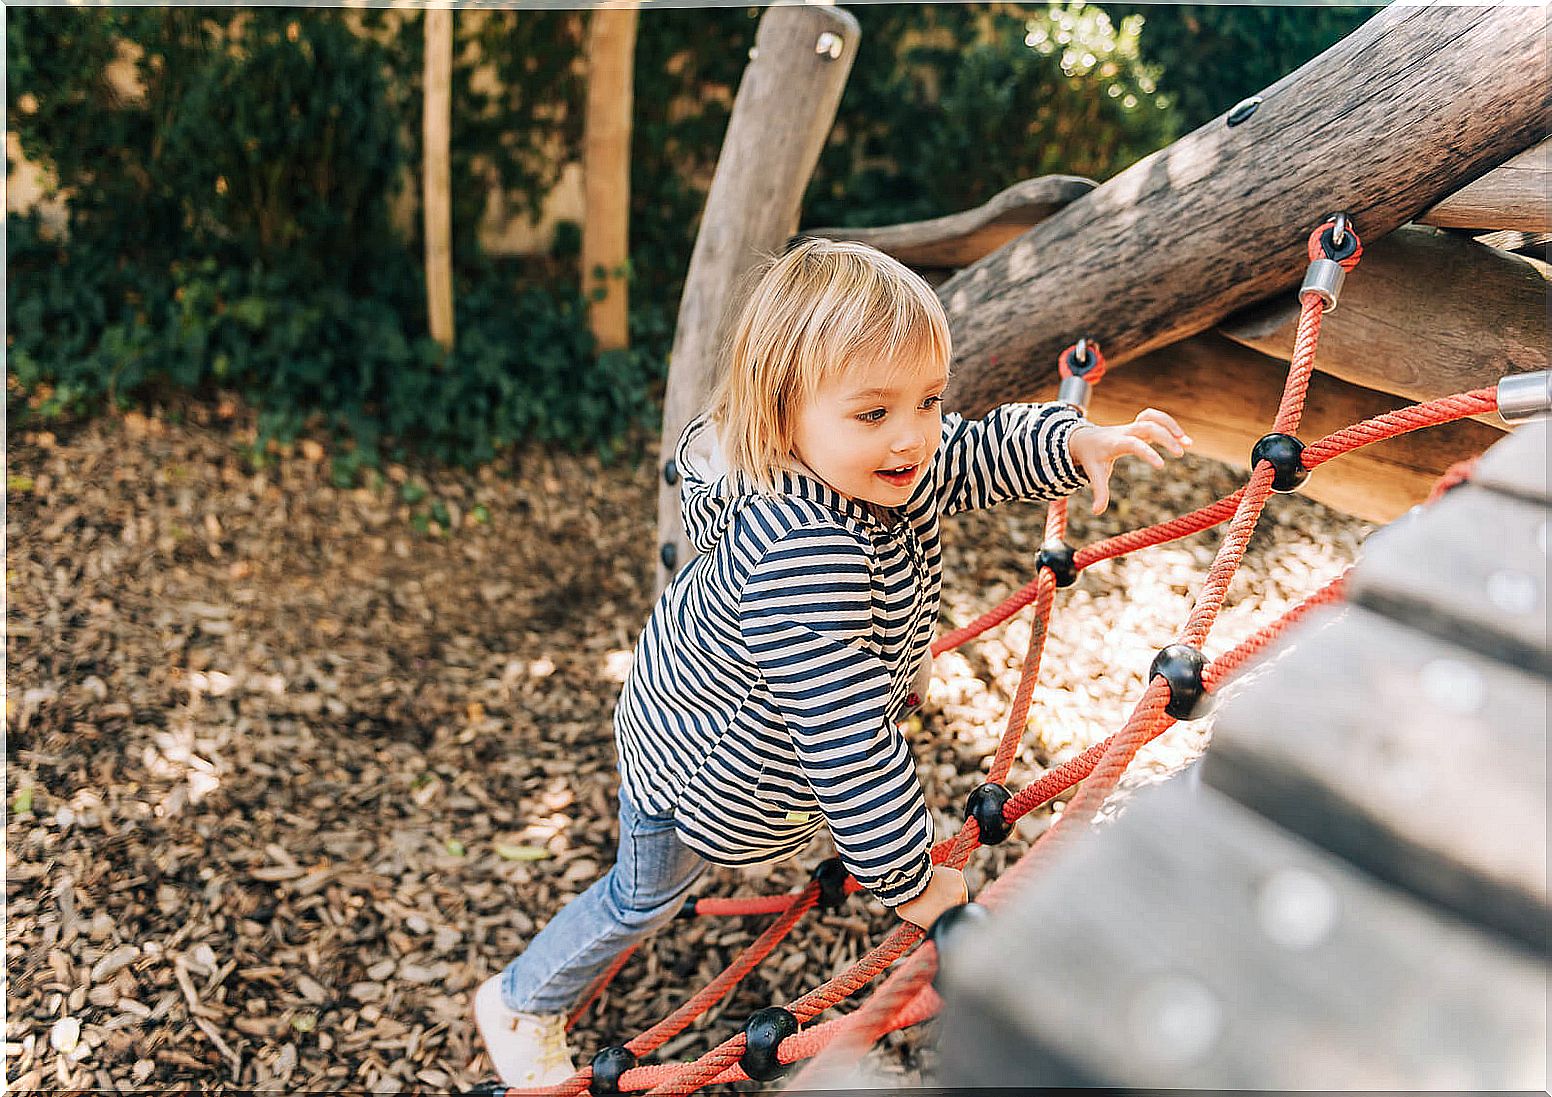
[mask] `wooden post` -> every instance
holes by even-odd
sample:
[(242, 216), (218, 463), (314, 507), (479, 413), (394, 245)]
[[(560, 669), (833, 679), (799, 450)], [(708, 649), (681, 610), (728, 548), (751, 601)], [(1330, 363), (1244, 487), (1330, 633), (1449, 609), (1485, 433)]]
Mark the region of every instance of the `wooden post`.
[(429, 325), (431, 337), (450, 352), (455, 339), (451, 261), (450, 116), (453, 36), (453, 12), (447, 8), (428, 8), (425, 13), (425, 44), (423, 138), (424, 149), (423, 180), (424, 232)]
[[(1323, 317), (1316, 369), (1358, 384), (1422, 401), (1496, 383), (1505, 373), (1548, 369), (1552, 364), (1547, 316), (1548, 268), (1544, 263), (1491, 248), (1460, 235), (1420, 226), (1405, 226), (1366, 246), (1361, 263), (1346, 281), (1336, 310)], [(1293, 292), (1225, 320), (1218, 330), (1237, 342), (1285, 360), (1292, 356), (1300, 307)], [(1502, 424), (1495, 415), (1485, 421)]]
[(770, 6), (761, 19), (750, 61), (740, 84), (696, 240), (678, 316), (663, 412), (656, 585), (660, 592), (674, 572), (687, 563), (693, 551), (684, 535), (679, 507), (679, 484), (665, 469), (684, 426), (704, 404), (714, 382), (723, 327), (742, 300), (737, 295), (763, 255), (776, 253), (797, 228), (801, 200), (829, 131), (858, 45), (859, 31), (855, 18), (840, 8), (818, 6)]
[(939, 287), (955, 339), (957, 378), (949, 393), (953, 407), (973, 415), (1032, 391), (1054, 374), (1058, 351), (1086, 332), (1099, 338), (1114, 365), (1212, 326), (1236, 310), (1298, 283), (1308, 264), (1306, 238), (1325, 216), (1344, 209), (1365, 239), (1377, 239), (1543, 137), (1552, 122), (1552, 85), (1545, 80), (1546, 7), (1386, 7), (1356, 32), (1268, 89), (1257, 113), (1232, 129), (1220, 118), (1124, 171)]
[(582, 287), (589, 303), (589, 323), (600, 351), (628, 347), (628, 285), (626, 277), (630, 199), (630, 152), (633, 94), (633, 60), (638, 18), (636, 6), (596, 9), (590, 13), (587, 50), (588, 79), (584, 142), (585, 210), (581, 249)]

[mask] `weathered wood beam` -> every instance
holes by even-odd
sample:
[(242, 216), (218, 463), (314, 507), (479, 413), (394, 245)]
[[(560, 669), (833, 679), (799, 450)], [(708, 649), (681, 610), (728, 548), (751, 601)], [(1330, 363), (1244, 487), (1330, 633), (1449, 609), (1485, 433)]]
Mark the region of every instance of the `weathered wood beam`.
[(1440, 227), (1531, 232), (1552, 232), (1552, 210), (1547, 199), (1552, 190), (1552, 142), (1544, 140), (1470, 183), (1416, 218), (1418, 222)]
[(1099, 338), (1111, 362), (1124, 362), (1210, 327), (1235, 311), (1298, 283), (1308, 263), (1306, 237), (1332, 210), (1346, 210), (1365, 239), (1378, 239), (1534, 142), (1552, 125), (1552, 86), (1544, 78), (1544, 46), (1549, 11), (1544, 7), (1393, 6), (1384, 9), (1357, 31), (1268, 89), (1256, 115), (1232, 129), (1221, 118), (1134, 165), (940, 286), (955, 338), (957, 380), (949, 393), (951, 407), (972, 414), (1030, 393), (1054, 375), (1057, 354), (1082, 333)]
[[(1095, 388), (1088, 416), (1098, 423), (1129, 422), (1142, 407), (1155, 406), (1175, 416), (1193, 439), (1195, 453), (1247, 469), (1253, 444), (1272, 428), (1288, 365), (1210, 333), (1203, 333), (1110, 371)], [(1390, 522), (1424, 499), (1438, 476), (1453, 463), (1478, 455), (1504, 435), (1492, 427), (1468, 420), (1436, 427), (1363, 448), (1320, 466), (1300, 488), (1300, 493), (1339, 510), (1376, 523)], [(1312, 379), (1298, 436), (1308, 443), (1351, 424), (1405, 406), (1407, 401), (1317, 373)], [(1035, 392), (1037, 398), (1055, 398), (1054, 385)]]
[[(1422, 401), (1496, 383), (1504, 373), (1548, 369), (1552, 362), (1547, 311), (1549, 268), (1543, 263), (1482, 245), (1467, 237), (1428, 227), (1405, 226), (1365, 247), (1360, 265), (1346, 282), (1336, 309), (1323, 317), (1316, 368), (1350, 382)], [(1217, 330), (1234, 341), (1286, 361), (1292, 356), (1300, 306), (1291, 292), (1225, 319)], [(1496, 416), (1483, 420), (1502, 425)]]
[[(660, 468), (665, 470), (683, 429), (704, 404), (715, 381), (722, 332), (741, 304), (749, 274), (766, 254), (776, 253), (797, 229), (801, 201), (827, 136), (858, 47), (860, 32), (856, 19), (842, 9), (817, 6), (768, 7), (760, 22), (751, 59), (740, 83), (692, 253), (677, 320), (664, 402)], [(678, 480), (664, 474), (659, 482), (656, 590), (693, 556), (681, 523)]]
[(1079, 176), (1053, 175), (1018, 182), (976, 208), (929, 220), (869, 228), (825, 227), (804, 230), (802, 235), (864, 242), (917, 269), (961, 268), (972, 263), (1096, 188), (1096, 182)]

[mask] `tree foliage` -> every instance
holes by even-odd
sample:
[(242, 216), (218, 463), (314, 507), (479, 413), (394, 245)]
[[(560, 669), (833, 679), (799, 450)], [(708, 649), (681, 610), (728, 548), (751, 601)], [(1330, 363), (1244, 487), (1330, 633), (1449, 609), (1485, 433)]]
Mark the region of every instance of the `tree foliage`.
[[(312, 422), (354, 440), (337, 471), (345, 479), (387, 445), (475, 462), (522, 438), (611, 447), (651, 426), (694, 232), (762, 9), (658, 10), (643, 13), (638, 34), (632, 162), (632, 351), (598, 355), (587, 333), (576, 273), (577, 231), (563, 224), (552, 255), (514, 262), (482, 255), (476, 231), (493, 185), (511, 207), (537, 215), (581, 143), (583, 13), (493, 11), (461, 14), (456, 25), (452, 145), (458, 348), (447, 356), (427, 337), (418, 225), (395, 231), (395, 205), (417, 200), (423, 35), (415, 10), (21, 8), (7, 18), (7, 120), (27, 157), (50, 171), (69, 202), (66, 232), (56, 239), (36, 216), (8, 218), (10, 397), (14, 414), (53, 414), (151, 398), (162, 389), (236, 388), (259, 405), (266, 434), (288, 436)], [(875, 224), (930, 217), (973, 206), (1021, 178), (1059, 171), (1105, 178), (1173, 138), (1197, 113), (1334, 34), (1340, 16), (1311, 21), (1268, 58), (1219, 60), (1215, 79), (1195, 86), (1204, 64), (1186, 44), (1203, 27), (1217, 35), (1203, 55), (1255, 54), (1272, 16), (1248, 9), (1137, 9), (1071, 4), (860, 5), (861, 48), (805, 202), (803, 224)], [(126, 95), (104, 72), (127, 64), (141, 92)]]

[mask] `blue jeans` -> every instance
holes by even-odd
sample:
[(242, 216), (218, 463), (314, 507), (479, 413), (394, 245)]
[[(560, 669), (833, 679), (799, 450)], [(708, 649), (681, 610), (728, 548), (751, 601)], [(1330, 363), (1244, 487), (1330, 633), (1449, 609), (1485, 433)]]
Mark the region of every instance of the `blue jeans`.
[(522, 953), (503, 970), (500, 986), (503, 1002), (509, 1009), (532, 1013), (562, 1013), (571, 1009), (588, 985), (624, 950), (670, 921), (681, 908), (691, 884), (707, 869), (707, 862), (679, 841), (672, 815), (639, 814), (622, 787), (619, 796), (619, 847), (613, 868), (555, 915)]

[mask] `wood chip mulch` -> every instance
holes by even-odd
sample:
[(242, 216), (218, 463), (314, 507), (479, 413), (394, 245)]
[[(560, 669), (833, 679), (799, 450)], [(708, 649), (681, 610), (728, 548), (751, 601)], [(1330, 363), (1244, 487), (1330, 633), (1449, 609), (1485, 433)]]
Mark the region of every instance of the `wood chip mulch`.
[[(655, 510), (654, 470), (532, 450), (476, 473), (389, 467), (372, 487), (333, 488), (323, 447), (305, 442), (258, 471), (242, 455), (254, 432), (248, 412), (229, 405), (173, 417), (131, 413), (48, 432), (16, 431), (8, 442), (6, 798), (7, 1081), (11, 1091), (455, 1091), (494, 1077), (474, 1041), (467, 1010), (471, 989), (518, 954), (539, 925), (609, 866), (614, 839), (612, 707), (650, 603)], [(1024, 748), (1009, 783), (1015, 789), (1120, 727), (1155, 650), (1174, 638), (1218, 541), (1209, 534), (1096, 567), (1059, 599)], [(927, 708), (910, 732), (941, 836), (950, 833), (1000, 734), (1030, 630), (1021, 618), (940, 661)], [(1207, 653), (1217, 654), (1323, 583), (1354, 557), (1368, 526), (1295, 496), (1271, 502)], [(573, 1036), (580, 1060), (649, 1026), (721, 967), (766, 924), (763, 918), (679, 920), (639, 952)], [(812, 916), (721, 1006), (661, 1050), (662, 1061), (692, 1058), (737, 1030), (754, 1009), (790, 1000), (859, 957), (892, 923), (882, 906), (858, 896), (840, 913)], [(1016, 505), (947, 520), (943, 628), (965, 624), (1029, 579), (1044, 508)], [(1180, 513), (1237, 487), (1241, 473), (1189, 456), (1158, 474), (1133, 461), (1116, 471), (1116, 506), (1097, 520), (1075, 499), (1072, 542), (1079, 544)], [(756, 872), (713, 871), (700, 894), (761, 894), (796, 889), (829, 847), (821, 839), (797, 861)], [(931, 1074), (933, 1025), (887, 1038), (872, 1067), (903, 1086)], [(1182, 724), (1148, 748), (1126, 781), (1132, 787), (1176, 770), (1206, 746), (1207, 727)], [(1061, 804), (1026, 817), (1011, 840), (972, 861), (972, 888), (1021, 854)], [(432, 502), (449, 528), (416, 528)]]

